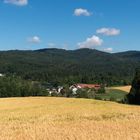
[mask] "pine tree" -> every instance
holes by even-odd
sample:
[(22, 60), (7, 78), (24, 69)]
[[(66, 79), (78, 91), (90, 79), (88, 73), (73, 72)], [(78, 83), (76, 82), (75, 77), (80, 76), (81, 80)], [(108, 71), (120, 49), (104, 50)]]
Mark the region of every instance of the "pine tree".
[(132, 87), (130, 93), (128, 94), (126, 99), (127, 103), (131, 104), (135, 104), (140, 105), (140, 68), (136, 69), (136, 72), (135, 77), (132, 83)]

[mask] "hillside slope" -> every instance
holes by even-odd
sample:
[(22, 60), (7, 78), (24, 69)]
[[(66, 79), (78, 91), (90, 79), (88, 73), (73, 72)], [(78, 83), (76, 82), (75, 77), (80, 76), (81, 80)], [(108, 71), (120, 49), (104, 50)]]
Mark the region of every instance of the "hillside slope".
[(86, 83), (105, 83), (111, 85), (130, 84), (133, 78), (135, 68), (140, 66), (140, 52), (128, 52), (112, 54), (90, 49), (69, 50), (57, 49), (40, 49), (42, 50), (28, 51), (10, 51), (0, 52), (0, 73), (13, 73), (19, 75), (26, 79), (39, 80), (44, 80), (48, 82), (59, 83), (67, 83), (69, 84), (77, 82)]

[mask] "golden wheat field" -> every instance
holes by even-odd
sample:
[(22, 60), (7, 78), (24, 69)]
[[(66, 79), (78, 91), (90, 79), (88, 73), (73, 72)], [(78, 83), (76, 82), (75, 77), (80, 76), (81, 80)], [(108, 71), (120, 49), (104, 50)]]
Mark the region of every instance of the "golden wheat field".
[(129, 92), (131, 88), (131, 86), (122, 86), (118, 87), (110, 87), (113, 89), (121, 90), (127, 92)]
[(118, 103), (99, 101), (95, 100), (81, 99), (56, 98), (39, 97), (31, 97), (27, 98), (18, 98), (0, 99), (0, 140), (140, 140), (140, 106), (133, 106), (118, 104)]

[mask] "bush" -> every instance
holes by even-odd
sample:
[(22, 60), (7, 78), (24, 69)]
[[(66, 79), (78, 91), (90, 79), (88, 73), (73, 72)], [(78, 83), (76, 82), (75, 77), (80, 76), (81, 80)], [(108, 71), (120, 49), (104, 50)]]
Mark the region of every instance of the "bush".
[(71, 97), (75, 97), (75, 95), (73, 95), (72, 91), (68, 90), (66, 94), (66, 97), (69, 97), (67, 98)]
[(102, 98), (97, 96), (95, 96), (95, 99), (98, 100), (102, 100)]
[(99, 88), (101, 89), (98, 89), (97, 94), (105, 94), (106, 92), (105, 87), (103, 85)]
[(38, 96), (49, 96), (49, 92), (47, 90), (43, 89), (42, 88), (41, 92), (39, 92)]
[(87, 94), (87, 98), (91, 99), (95, 99), (95, 93), (93, 92), (88, 92)]
[(58, 97), (58, 94), (55, 92), (54, 92), (50, 94), (52, 95), (50, 96), (54, 97)]
[(79, 89), (78, 88), (76, 97), (79, 98), (88, 98), (87, 91), (84, 89)]
[(91, 99), (95, 98), (95, 90), (86, 88), (87, 89), (78, 89), (76, 97), (79, 98), (87, 98)]
[(115, 97), (110, 97), (110, 101), (116, 101)]
[(61, 91), (60, 95), (63, 97), (73, 97), (72, 91), (69, 89), (69, 86), (65, 86)]

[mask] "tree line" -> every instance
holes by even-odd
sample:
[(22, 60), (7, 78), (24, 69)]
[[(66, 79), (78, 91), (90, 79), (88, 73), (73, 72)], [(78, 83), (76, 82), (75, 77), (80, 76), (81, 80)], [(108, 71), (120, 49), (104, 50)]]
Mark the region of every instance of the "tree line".
[(48, 94), (48, 92), (37, 84), (36, 84), (31, 81), (24, 80), (20, 77), (14, 76), (3, 76), (5, 77), (0, 77), (0, 97), (21, 97), (36, 96), (47, 96)]

